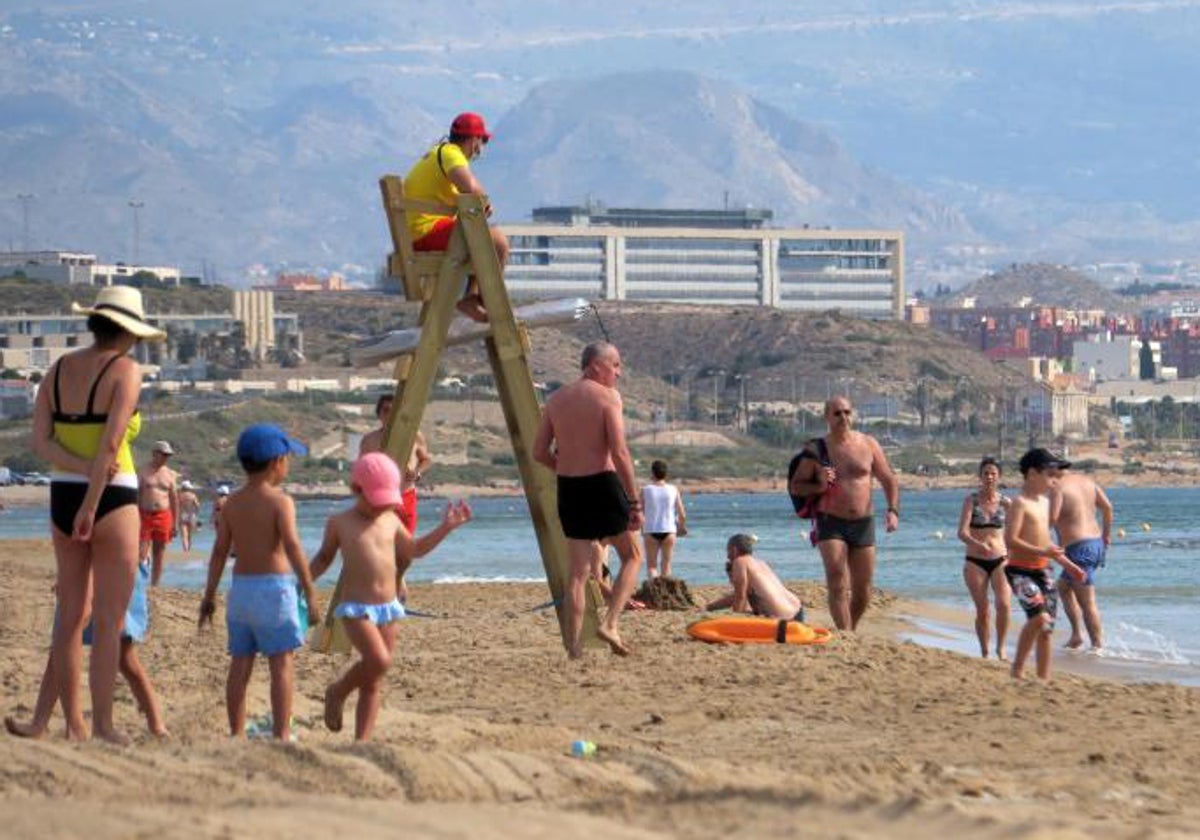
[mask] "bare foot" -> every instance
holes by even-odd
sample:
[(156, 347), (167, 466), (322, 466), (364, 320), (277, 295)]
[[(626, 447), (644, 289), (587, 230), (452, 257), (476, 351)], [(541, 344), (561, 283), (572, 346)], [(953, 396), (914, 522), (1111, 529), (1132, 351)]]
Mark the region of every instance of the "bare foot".
[(1083, 644), (1083, 639), (1080, 637), (1072, 637), (1064, 644), (1064, 648), (1072, 650), (1076, 650), (1081, 648)]
[(598, 637), (607, 643), (614, 654), (621, 656), (626, 656), (630, 655), (631, 651), (623, 642), (618, 634), (603, 627), (599, 627), (596, 632)]
[(324, 700), (324, 721), (327, 728), (332, 732), (341, 732), (343, 725), (343, 711), (344, 701), (335, 703), (333, 699), (333, 686), (331, 685), (326, 690)]
[(996, 659), (1000, 661), (1008, 661), (1007, 653), (1002, 649), (997, 651), (996, 655)]
[(7, 716), (4, 721), (5, 729), (11, 734), (17, 737), (35, 739), (39, 739), (45, 736), (45, 729), (34, 725), (33, 723), (22, 723), (11, 716)]
[(131, 744), (129, 737), (116, 730), (102, 731), (97, 730), (94, 734), (94, 737), (116, 746), (125, 747)]
[(455, 304), (459, 312), (471, 320), (480, 323), (488, 323), (488, 318), (487, 313), (482, 304), (482, 298), (478, 295), (468, 295), (461, 299)]

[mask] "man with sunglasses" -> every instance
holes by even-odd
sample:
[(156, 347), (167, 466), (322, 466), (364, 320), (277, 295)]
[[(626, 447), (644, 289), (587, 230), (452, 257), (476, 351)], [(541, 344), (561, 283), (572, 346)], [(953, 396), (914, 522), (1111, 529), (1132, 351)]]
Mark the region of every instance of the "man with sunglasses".
[(878, 480), (884, 492), (887, 505), (885, 527), (888, 532), (896, 531), (899, 520), (899, 484), (878, 441), (873, 436), (852, 430), (853, 409), (848, 397), (836, 396), (826, 402), (824, 414), (828, 429), (825, 441), (827, 459), (822, 463), (813, 440), (808, 447), (812, 456), (801, 461), (791, 485), (792, 492), (802, 495), (821, 494), (816, 521), (816, 541), (825, 568), (830, 615), (839, 630), (854, 630), (868, 607), (876, 556), (875, 541), (875, 522), (872, 504), (872, 478)]
[[(453, 119), (448, 137), (428, 150), (406, 175), (404, 186), (406, 197), (453, 206), (459, 194), (486, 195), (486, 190), (470, 169), (470, 161), (478, 159), (492, 136), (479, 113), (464, 112)], [(414, 241), (413, 246), (415, 251), (438, 251), (446, 249), (456, 223), (456, 217), (425, 212), (407, 211), (406, 219)], [(476, 322), (485, 323), (487, 318), (476, 278), (471, 276), (465, 294), (456, 305), (460, 312)], [(493, 227), (490, 231), (501, 269), (506, 265), (509, 253), (509, 241), (502, 231)], [(486, 213), (491, 216), (491, 207), (488, 203)]]

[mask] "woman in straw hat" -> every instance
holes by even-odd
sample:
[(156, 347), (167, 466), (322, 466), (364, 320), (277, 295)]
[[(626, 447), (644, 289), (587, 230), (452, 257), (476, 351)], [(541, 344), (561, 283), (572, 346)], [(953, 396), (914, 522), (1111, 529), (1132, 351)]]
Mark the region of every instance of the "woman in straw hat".
[(65, 355), (50, 368), (36, 399), (31, 446), (35, 453), (53, 465), (50, 502), (51, 530), (56, 557), (57, 617), (52, 637), (51, 660), (70, 739), (88, 738), (80, 701), (83, 629), (91, 612), (93, 639), (89, 670), (94, 735), (110, 741), (124, 741), (113, 725), (113, 694), (120, 653), (123, 622), (133, 591), (138, 559), (139, 520), (137, 479), (130, 446), (141, 426), (136, 409), (141, 387), (141, 368), (127, 353), (141, 340), (162, 340), (166, 334), (146, 322), (140, 292), (130, 287), (116, 286), (101, 289), (92, 308), (73, 306), (73, 311), (88, 316), (87, 325), (94, 338), (92, 346)]

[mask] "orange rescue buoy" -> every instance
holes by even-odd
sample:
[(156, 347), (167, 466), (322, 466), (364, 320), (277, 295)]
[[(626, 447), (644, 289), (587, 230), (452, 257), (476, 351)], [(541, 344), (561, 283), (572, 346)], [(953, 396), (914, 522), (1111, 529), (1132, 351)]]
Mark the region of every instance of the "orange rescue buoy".
[(822, 644), (828, 641), (832, 634), (828, 629), (809, 625), (793, 620), (780, 620), (764, 617), (736, 615), (724, 615), (718, 617), (702, 619), (689, 624), (687, 631), (692, 638), (711, 643), (757, 643), (768, 644), (775, 643), (801, 645)]

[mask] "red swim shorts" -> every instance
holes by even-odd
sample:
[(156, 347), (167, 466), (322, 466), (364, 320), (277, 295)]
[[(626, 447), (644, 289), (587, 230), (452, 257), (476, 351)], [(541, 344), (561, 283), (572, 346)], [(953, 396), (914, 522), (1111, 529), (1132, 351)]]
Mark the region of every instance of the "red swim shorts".
[(170, 509), (154, 511), (140, 510), (140, 542), (167, 543), (171, 541), (173, 526), (173, 519)]
[(397, 512), (402, 523), (411, 535), (415, 535), (418, 515), (417, 510), (417, 493), (415, 489), (410, 487), (402, 491), (401, 500), (401, 509)]
[(438, 251), (447, 249), (450, 237), (456, 225), (456, 217), (445, 217), (438, 220), (426, 234), (413, 242), (414, 251)]

